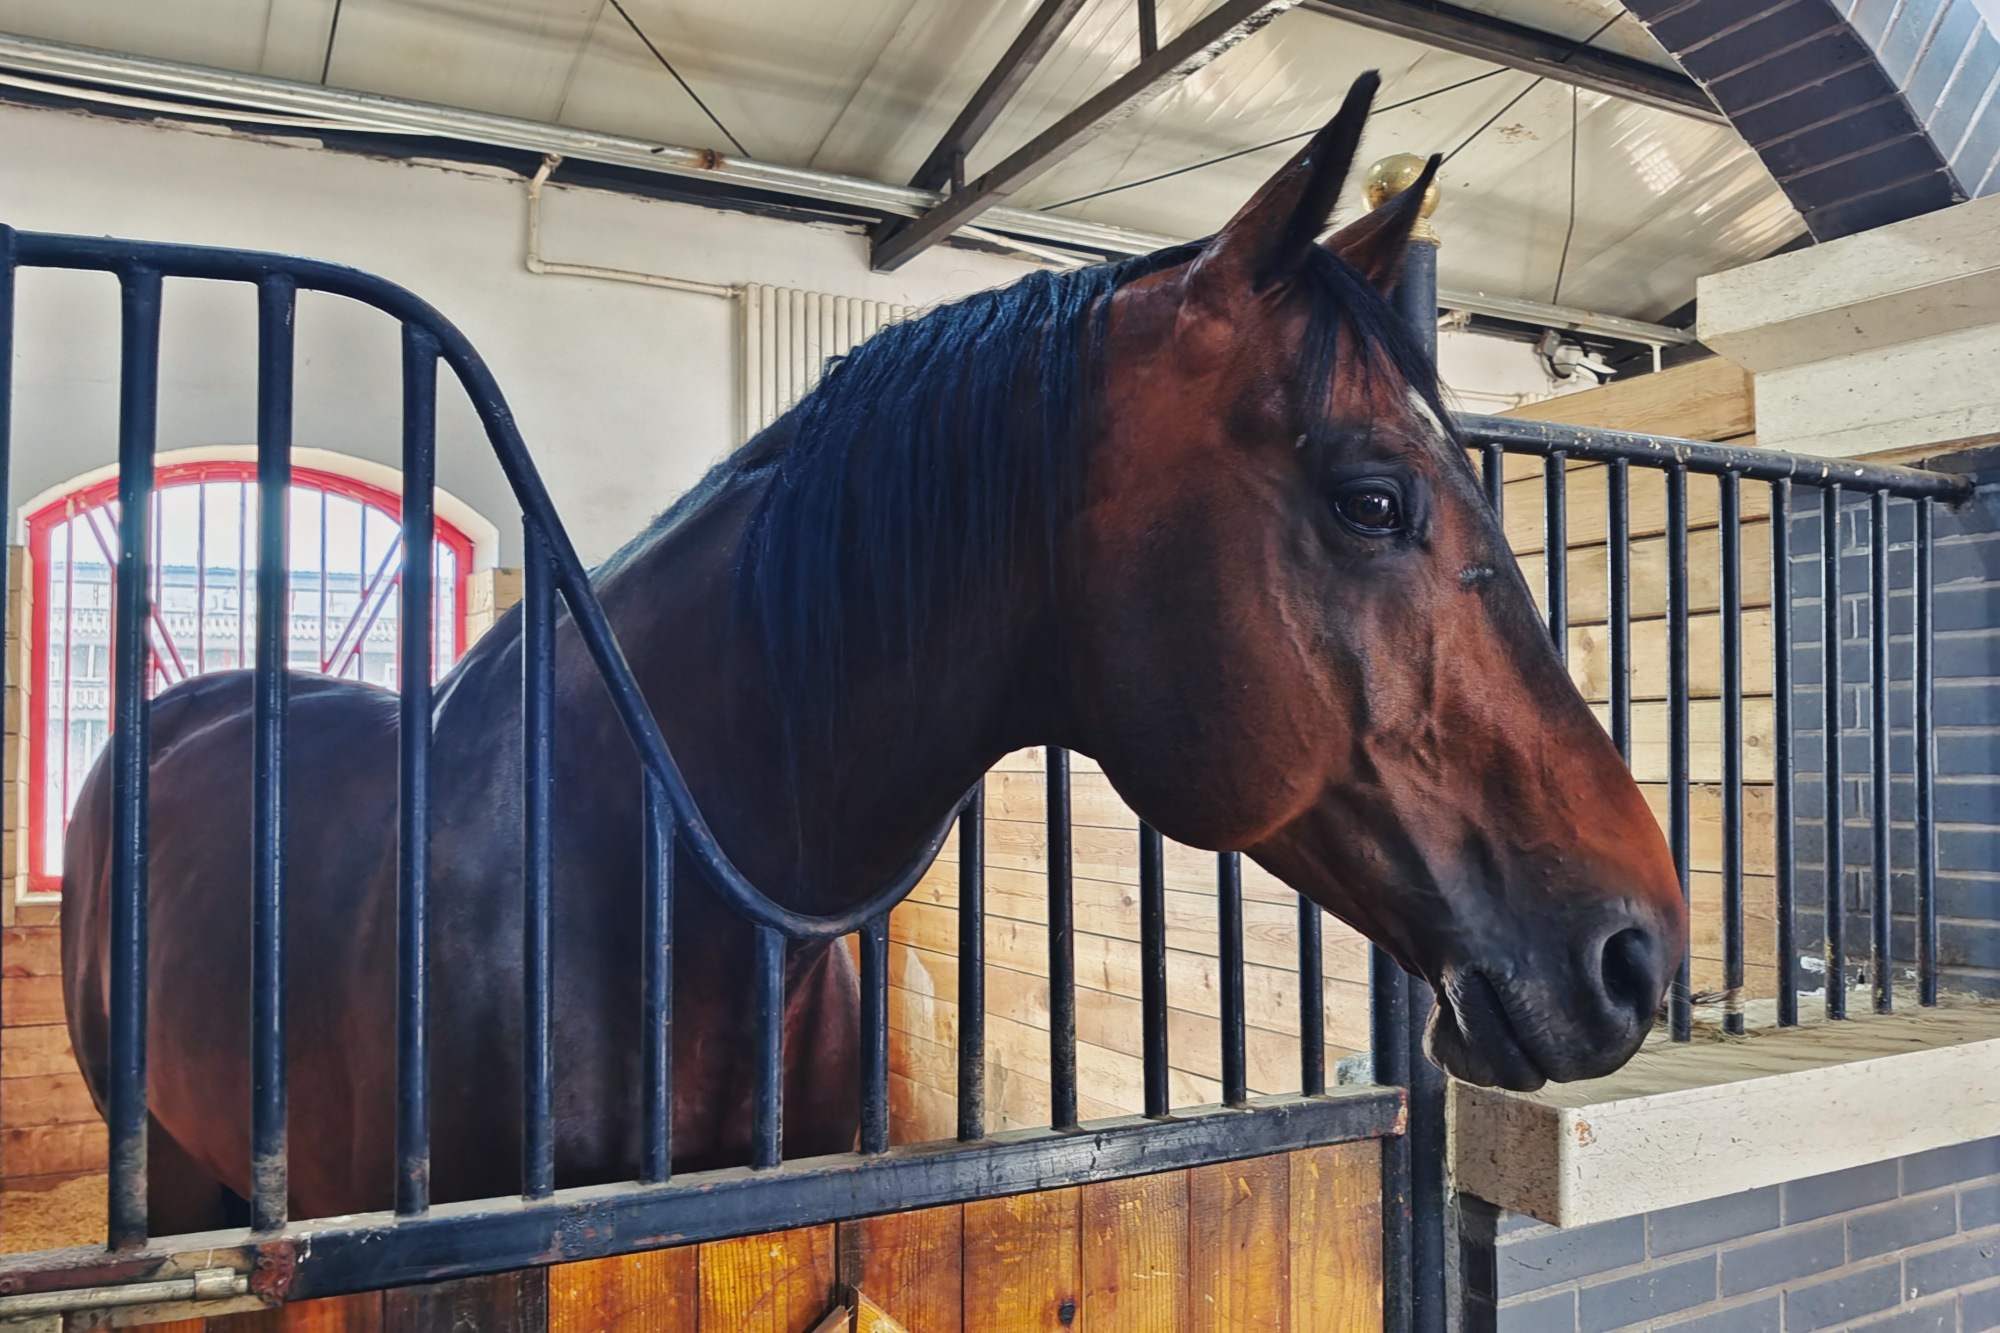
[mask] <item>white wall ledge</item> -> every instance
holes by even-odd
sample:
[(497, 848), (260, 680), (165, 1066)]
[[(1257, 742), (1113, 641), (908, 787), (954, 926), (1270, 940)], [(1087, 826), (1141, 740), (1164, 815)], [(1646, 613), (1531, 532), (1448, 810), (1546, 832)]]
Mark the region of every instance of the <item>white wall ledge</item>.
[(1610, 1077), (1518, 1094), (1453, 1083), (1452, 1089), (1453, 1183), (1458, 1190), (1558, 1226), (1579, 1226), (1826, 1173), (1991, 1135), (2000, 1129), (2000, 1005), (1969, 1000), (1938, 1009), (1875, 1017), (1857, 1005), (1850, 1021), (1760, 1031), (1739, 1039), (1699, 1033), (1692, 1044), (1676, 1047), (1656, 1035), (1626, 1069)]

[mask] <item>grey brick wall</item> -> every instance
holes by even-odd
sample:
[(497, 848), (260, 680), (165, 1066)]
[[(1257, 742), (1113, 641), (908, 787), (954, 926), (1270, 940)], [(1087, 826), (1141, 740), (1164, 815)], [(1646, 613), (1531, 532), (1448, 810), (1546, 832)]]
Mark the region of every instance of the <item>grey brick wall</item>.
[[(1976, 501), (1958, 512), (1937, 509), (1934, 522), (1936, 816), (1941, 986), (2000, 998), (2000, 448), (1989, 447), (1940, 458), (1932, 466), (1975, 474), (1982, 482)], [(1819, 988), (1813, 963), (1824, 950), (1825, 814), (1820, 772), (1823, 765), (1819, 492), (1801, 486), (1794, 496), (1792, 589), (1794, 597), (1795, 864), (1799, 950), (1810, 958), (1797, 975), (1802, 990)], [(1852, 981), (1864, 977), (1869, 953), (1872, 850), (1868, 672), (1868, 508), (1865, 500), (1850, 498), (1841, 519), (1843, 597), (1843, 735), (1846, 943)], [(1914, 959), (1914, 813), (1912, 709), (1914, 518), (1912, 505), (1892, 503), (1890, 553), (1892, 894), (1897, 981), (1903, 983)]]
[(1580, 1228), (1558, 1229), (1460, 1195), (1458, 1220), (1462, 1333), (1611, 1333), (1615, 1330), (1684, 1333), (1971, 1333), (2000, 1328), (2000, 1136), (1705, 1202)]

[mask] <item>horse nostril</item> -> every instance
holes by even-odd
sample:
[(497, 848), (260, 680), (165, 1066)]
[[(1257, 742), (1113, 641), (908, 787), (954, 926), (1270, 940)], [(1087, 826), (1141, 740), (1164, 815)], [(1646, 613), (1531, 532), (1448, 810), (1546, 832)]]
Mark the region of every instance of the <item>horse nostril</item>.
[(1601, 980), (1605, 996), (1611, 1007), (1635, 1015), (1642, 1023), (1650, 1022), (1657, 1002), (1655, 991), (1655, 943), (1651, 936), (1638, 928), (1626, 928), (1611, 935), (1604, 943), (1601, 964)]

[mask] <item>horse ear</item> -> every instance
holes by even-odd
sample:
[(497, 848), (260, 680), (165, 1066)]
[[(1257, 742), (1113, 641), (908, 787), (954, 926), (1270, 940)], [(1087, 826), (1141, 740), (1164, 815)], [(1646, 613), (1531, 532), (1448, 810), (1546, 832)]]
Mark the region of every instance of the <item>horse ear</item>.
[(1220, 307), (1232, 289), (1261, 290), (1290, 277), (1304, 261), (1328, 221), (1355, 154), (1380, 77), (1372, 70), (1356, 79), (1337, 114), (1209, 241), (1190, 271), (1190, 291)]
[(1421, 216), (1424, 199), (1442, 162), (1441, 156), (1434, 154), (1416, 181), (1391, 199), (1336, 232), (1324, 244), (1359, 272), (1380, 291), (1387, 294), (1397, 283), (1413, 230)]

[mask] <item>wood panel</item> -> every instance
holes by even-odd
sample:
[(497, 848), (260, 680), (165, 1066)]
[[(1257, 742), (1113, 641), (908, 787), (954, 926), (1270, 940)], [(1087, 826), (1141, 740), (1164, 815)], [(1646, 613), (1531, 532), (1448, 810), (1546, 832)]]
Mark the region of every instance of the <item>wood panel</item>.
[(1289, 1273), (1290, 1161), (1279, 1156), (1191, 1169), (1189, 1173), (1190, 1212), (1196, 1220), (1190, 1235), (1191, 1329), (1199, 1333), (1289, 1333), (1291, 1308)]
[(697, 1251), (690, 1246), (551, 1266), (549, 1273), (549, 1333), (695, 1333), (699, 1311)]
[(540, 1333), (547, 1328), (547, 1268), (534, 1268), (421, 1286), (396, 1288), (383, 1293), (383, 1333)]
[[(1609, 470), (1600, 464), (1567, 467), (1564, 476), (1568, 542), (1572, 548), (1604, 543), (1609, 535)], [(1538, 462), (1534, 475), (1506, 483), (1503, 499), (1503, 526), (1510, 544), (1517, 553), (1538, 552), (1546, 548), (1546, 476)], [(1667, 530), (1667, 475), (1653, 468), (1628, 468), (1627, 531), (1629, 537), (1657, 536)], [(1686, 492), (1686, 522), (1691, 530), (1714, 528), (1720, 519), (1720, 483), (1712, 474), (1689, 474)], [(1769, 518), (1771, 498), (1770, 484), (1759, 481), (1739, 482), (1739, 514), (1745, 521)]]
[(381, 1291), (307, 1301), (270, 1309), (209, 1318), (206, 1322), (206, 1333), (382, 1333), (384, 1296)]
[(1080, 1189), (1071, 1188), (966, 1204), (964, 1210), (964, 1327), (987, 1333), (1063, 1333), (1078, 1328), (1082, 1291), (1079, 1272)]
[(1177, 1172), (1085, 1186), (1082, 1195), (1081, 1271), (1088, 1333), (1183, 1333), (1190, 1327), (1189, 1292), (1190, 1211), (1187, 1173)]
[(1382, 1259), (1382, 1216), (1380, 1198), (1380, 1143), (1367, 1142), (1294, 1152), (1289, 1161), (1291, 1333), (1377, 1333), (1383, 1322)]
[(830, 1225), (703, 1244), (699, 1248), (699, 1320), (702, 1330), (728, 1330), (732, 1333), (810, 1333), (834, 1303), (836, 1292), (835, 1229)]
[(911, 1333), (959, 1333), (968, 1327), (962, 1320), (963, 1303), (964, 1209), (956, 1205), (842, 1223), (838, 1232), (838, 1267), (841, 1284), (858, 1290)]
[(1732, 440), (1755, 431), (1754, 396), (1750, 374), (1726, 358), (1710, 357), (1659, 372), (1511, 409), (1499, 415), (1543, 421), (1714, 441)]

